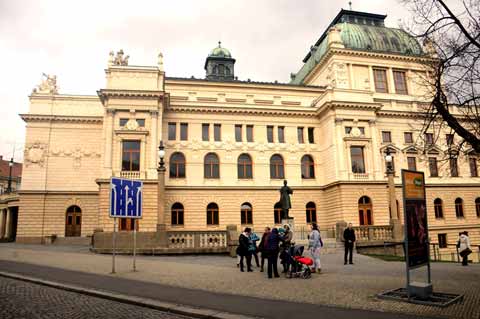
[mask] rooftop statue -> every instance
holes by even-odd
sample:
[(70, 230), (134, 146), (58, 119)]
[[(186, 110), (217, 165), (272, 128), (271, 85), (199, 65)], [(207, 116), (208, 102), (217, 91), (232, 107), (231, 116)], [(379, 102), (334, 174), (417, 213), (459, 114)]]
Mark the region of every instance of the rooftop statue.
[(115, 57), (114, 54), (114, 52), (112, 50), (109, 54), (109, 59), (108, 63), (110, 67), (112, 65), (123, 66), (128, 66), (128, 61), (129, 57), (128, 55), (124, 57), (124, 52), (121, 48), (117, 53)]
[(33, 93), (54, 94), (58, 94), (58, 88), (57, 84), (56, 75), (50, 75), (43, 73), (42, 74), (42, 82), (37, 86), (38, 87), (33, 89)]
[(160, 71), (163, 71), (164, 70), (163, 61), (163, 54), (160, 52), (158, 55), (158, 67)]

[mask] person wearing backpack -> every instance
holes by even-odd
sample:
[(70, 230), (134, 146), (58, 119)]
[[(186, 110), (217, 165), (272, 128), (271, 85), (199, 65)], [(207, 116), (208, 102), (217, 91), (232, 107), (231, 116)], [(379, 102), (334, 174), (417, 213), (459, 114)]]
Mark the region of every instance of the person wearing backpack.
[(471, 254), (472, 250), (471, 251), (471, 246), (467, 231), (463, 231), (465, 232), (460, 233), (459, 240), (458, 238), (457, 246), (459, 253), (462, 258), (462, 265), (464, 266), (468, 266), (468, 255)]
[(311, 233), (309, 235), (309, 250), (313, 260), (314, 261), (312, 269), (312, 273), (321, 273), (320, 250), (322, 246), (323, 248), (323, 242), (321, 238), (319, 228), (318, 230), (318, 225), (314, 222), (310, 225), (311, 229)]
[(256, 242), (260, 239), (256, 233), (252, 231), (249, 238), (250, 239), (249, 246), (249, 253), (254, 257), (255, 261), (257, 267), (260, 267), (258, 256), (258, 252)]

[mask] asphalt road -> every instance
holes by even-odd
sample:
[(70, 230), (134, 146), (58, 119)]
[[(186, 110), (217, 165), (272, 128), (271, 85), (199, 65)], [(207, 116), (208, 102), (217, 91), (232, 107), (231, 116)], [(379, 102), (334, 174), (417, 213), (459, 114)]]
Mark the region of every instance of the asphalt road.
[(186, 317), (167, 313), (147, 308), (122, 303), (85, 295), (8, 278), (0, 277), (0, 318), (7, 319), (12, 318), (33, 318), (37, 319), (50, 318), (67, 318), (71, 319), (82, 318), (115, 318), (122, 319), (135, 318), (184, 319), (189, 319)]
[(76, 285), (88, 288), (104, 290), (128, 295), (147, 298), (167, 302), (176, 303), (234, 313), (265, 318), (292, 319), (314, 318), (321, 319), (349, 319), (353, 318), (360, 319), (383, 319), (388, 318), (411, 319), (420, 319), (425, 317), (414, 316), (390, 313), (351, 309), (318, 305), (265, 299), (209, 292), (208, 291), (189, 289), (139, 281), (116, 277), (79, 272), (44, 266), (0, 260), (0, 270), (57, 282)]

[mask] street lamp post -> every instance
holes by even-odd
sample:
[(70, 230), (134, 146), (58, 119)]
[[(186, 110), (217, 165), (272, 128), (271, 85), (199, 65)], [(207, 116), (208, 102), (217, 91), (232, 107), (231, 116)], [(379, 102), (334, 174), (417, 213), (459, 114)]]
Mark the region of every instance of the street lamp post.
[(12, 191), (11, 185), (12, 183), (12, 169), (14, 164), (13, 160), (13, 156), (9, 162), (9, 176), (8, 180), (7, 193), (11, 193)]
[(165, 218), (165, 173), (166, 171), (164, 159), (165, 155), (165, 148), (161, 140), (158, 150), (159, 163), (157, 169), (158, 175), (157, 200), (157, 234), (158, 244), (163, 247), (167, 247), (167, 238)]
[(388, 181), (389, 206), (390, 208), (390, 225), (394, 227), (392, 233), (393, 239), (400, 240), (402, 237), (403, 232), (402, 231), (402, 227), (397, 215), (397, 204), (395, 190), (395, 184), (394, 179), (395, 171), (393, 165), (393, 158), (391, 154), (390, 149), (387, 147), (385, 154), (386, 170)]

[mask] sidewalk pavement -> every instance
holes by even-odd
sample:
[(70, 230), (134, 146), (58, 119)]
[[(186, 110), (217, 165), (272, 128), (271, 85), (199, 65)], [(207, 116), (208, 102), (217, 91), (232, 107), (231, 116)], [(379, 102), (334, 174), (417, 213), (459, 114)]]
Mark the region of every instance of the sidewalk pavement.
[[(236, 267), (236, 259), (224, 256), (138, 256), (137, 261), (138, 272), (132, 272), (132, 256), (117, 256), (117, 274), (111, 276), (111, 255), (94, 255), (84, 248), (9, 244), (1, 244), (0, 249), (0, 260), (60, 268), (66, 271), (82, 272), (84, 276), (91, 274), (100, 275), (99, 283), (112, 279), (106, 289), (113, 289), (129, 282), (133, 296), (144, 291), (134, 287), (149, 284), (162, 286), (165, 291), (171, 292), (171, 298), (193, 305), (198, 297), (198, 290), (203, 290), (206, 296), (215, 296), (201, 301), (207, 305), (218, 300), (243, 297), (230, 302), (232, 307), (237, 302), (242, 314), (254, 315), (261, 307), (255, 302), (249, 307), (241, 300), (261, 300), (269, 305), (268, 309), (280, 309), (282, 304), (295, 304), (294, 309), (306, 309), (315, 308), (312, 313), (318, 313), (316, 307), (338, 311), (347, 311), (336, 308), (321, 307), (317, 305), (410, 314), (416, 316), (431, 316), (447, 318), (480, 318), (480, 265), (474, 265), (463, 267), (457, 264), (443, 263), (433, 263), (432, 268), (432, 276), (435, 291), (465, 294), (464, 300), (447, 308), (439, 308), (377, 299), (375, 295), (379, 292), (405, 286), (405, 267), (403, 262), (387, 262), (360, 255), (355, 255), (355, 265), (344, 265), (340, 254), (322, 255), (323, 274), (314, 274), (312, 279), (267, 279), (266, 274), (256, 271), (252, 273), (240, 273)], [(190, 299), (181, 288), (196, 292)], [(413, 274), (414, 280), (422, 275), (417, 271)], [(0, 270), (5, 270), (6, 262), (1, 262)], [(10, 265), (8, 268), (14, 271), (21, 268)], [(58, 274), (60, 270), (56, 269), (54, 273)]]

